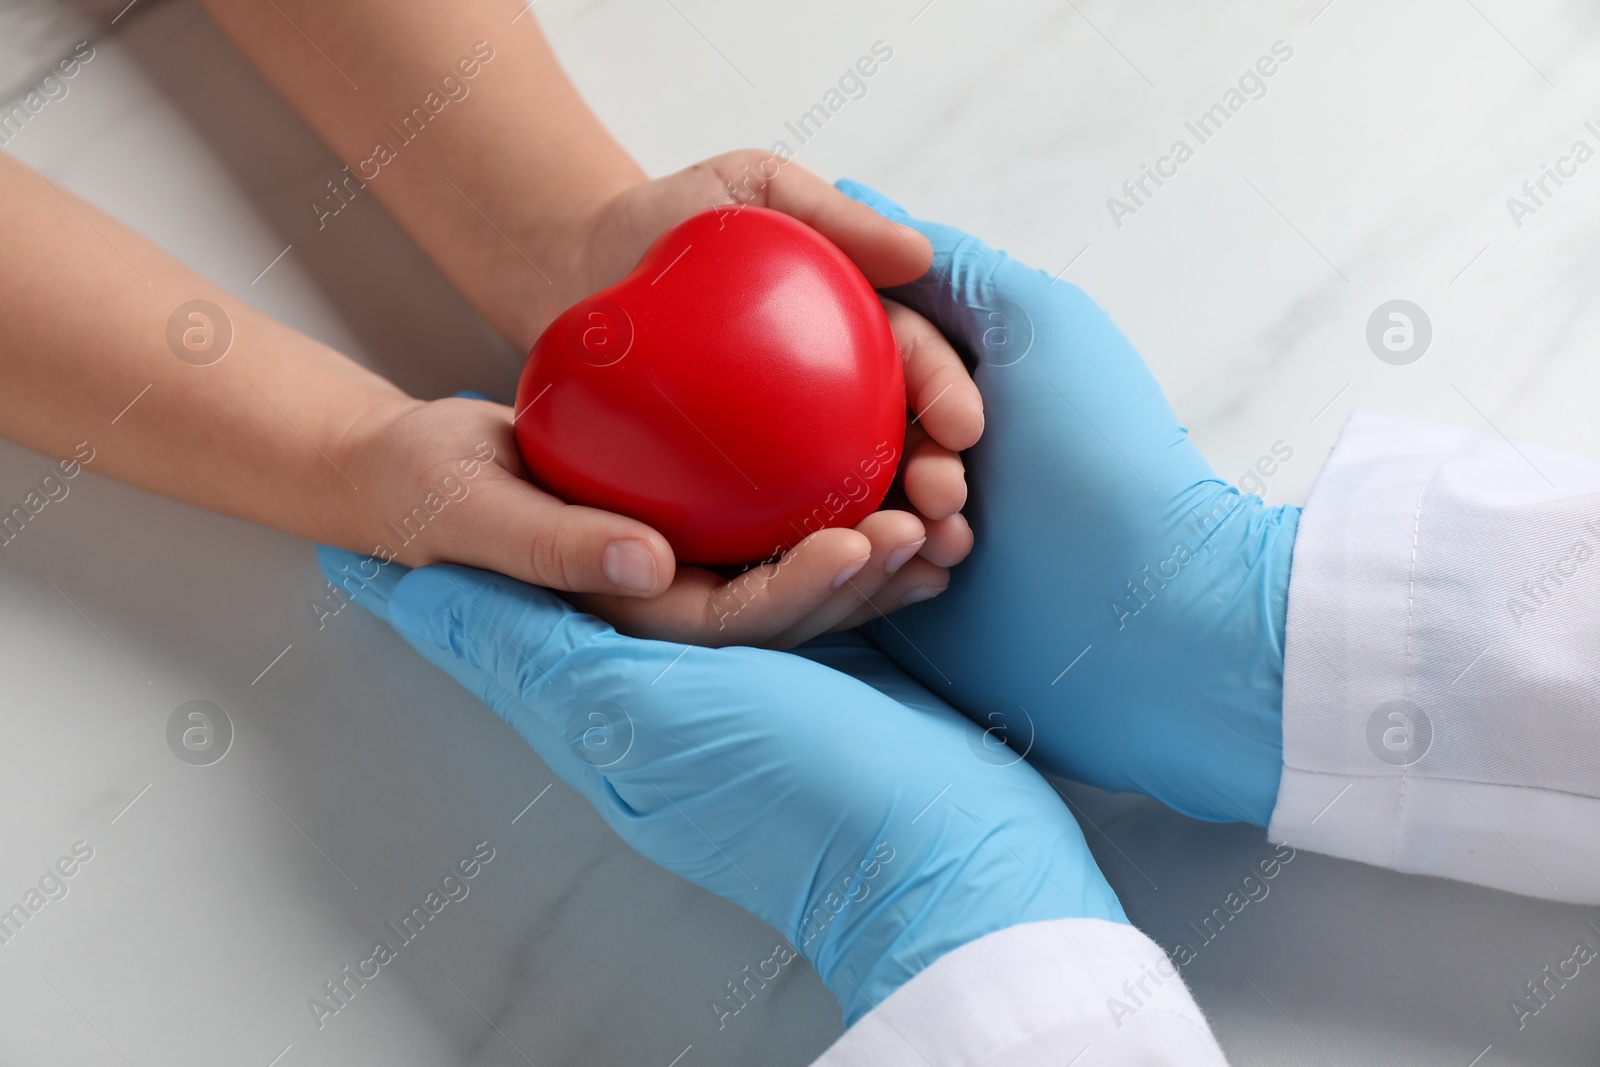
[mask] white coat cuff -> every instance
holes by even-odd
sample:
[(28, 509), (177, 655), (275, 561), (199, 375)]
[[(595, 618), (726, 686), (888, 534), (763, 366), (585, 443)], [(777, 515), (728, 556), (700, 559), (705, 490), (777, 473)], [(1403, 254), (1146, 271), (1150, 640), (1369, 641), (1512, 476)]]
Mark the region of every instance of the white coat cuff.
[(1098, 919), (1065, 919), (1021, 925), (993, 933), (941, 957), (850, 1028), (812, 1067), (1064, 1067), (1092, 1047), (1083, 1064), (1153, 1067), (1225, 1067), (1225, 1061), (1203, 1017), (1172, 962), (1152, 940), (1131, 926)]
[(1600, 642), (1600, 467), (1582, 459), (1503, 439), (1363, 410), (1351, 418), (1314, 488), (1297, 530), (1289, 596), (1284, 687), (1284, 770), (1268, 836), (1275, 842), (1408, 872), (1431, 874), (1573, 903), (1600, 903), (1600, 690), (1594, 665)]

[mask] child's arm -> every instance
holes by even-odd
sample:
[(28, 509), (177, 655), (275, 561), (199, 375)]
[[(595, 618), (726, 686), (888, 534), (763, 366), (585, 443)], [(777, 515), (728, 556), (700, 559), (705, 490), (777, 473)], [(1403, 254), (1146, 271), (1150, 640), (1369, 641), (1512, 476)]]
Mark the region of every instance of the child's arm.
[[(4, 155), (0, 155), (0, 387), (0, 434), (54, 458), (70, 456), (83, 441), (93, 452), (92, 470), (168, 496), (313, 537), (360, 544), (358, 514), (376, 487), (350, 484), (341, 446), (345, 434), (364, 417), (410, 402), (395, 386), (318, 343), (266, 317), (193, 273), (114, 220)], [(224, 309), (226, 320), (206, 311), (180, 316), (178, 356), (168, 342), (169, 319), (180, 306), (200, 299)], [(231, 329), (231, 341), (219, 362), (198, 366), (216, 357)]]
[(203, 0), (207, 10), (243, 53), (321, 136), (396, 218), (458, 288), (507, 340), (524, 351), (562, 309), (626, 274), (654, 238), (674, 222), (714, 205), (740, 199), (778, 208), (811, 223), (841, 246), (879, 287), (915, 280), (931, 261), (925, 237), (887, 222), (799, 167), (747, 151), (716, 157), (664, 182), (653, 183), (600, 123), (558, 65), (531, 12), (508, 0)]
[[(836, 623), (832, 579), (844, 565), (871, 553), (855, 583), (870, 594), (892, 587), (882, 561), (920, 523), (905, 512), (880, 512), (859, 530), (826, 530), (804, 543), (765, 588), (741, 601), (710, 572), (674, 569), (672, 553), (658, 533), (629, 518), (561, 503), (524, 480), (507, 406), (474, 400), (418, 401), (337, 353), (252, 309), (192, 273), (129, 229), (0, 154), (0, 435), (57, 458), (92, 458), (91, 469), (155, 492), (346, 548), (390, 557), (407, 566), (446, 560), (494, 570), (546, 587), (633, 596), (612, 599), (642, 605), (625, 620), (630, 632), (703, 643), (798, 643)], [(621, 541), (644, 547), (658, 563), (651, 587), (625, 590), (607, 572), (608, 548)], [(6, 525), (0, 552), (35, 534), (25, 516)], [(215, 304), (217, 312), (179, 310), (197, 299)], [(741, 605), (736, 614), (716, 611), (721, 598)]]

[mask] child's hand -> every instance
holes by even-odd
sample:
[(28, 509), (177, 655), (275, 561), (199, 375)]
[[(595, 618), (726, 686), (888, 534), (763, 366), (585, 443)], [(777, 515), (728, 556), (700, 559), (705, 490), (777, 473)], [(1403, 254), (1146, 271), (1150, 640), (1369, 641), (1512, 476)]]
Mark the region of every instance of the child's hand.
[[(887, 220), (794, 163), (755, 149), (723, 154), (666, 177), (632, 185), (606, 203), (580, 230), (583, 237), (567, 258), (578, 266), (571, 276), (577, 280), (560, 307), (543, 306), (528, 327), (529, 341), (565, 306), (623, 278), (658, 236), (677, 222), (714, 207), (752, 205), (782, 211), (813, 227), (848, 254), (875, 287), (884, 288), (920, 279), (932, 262), (931, 246), (920, 232)], [(899, 304), (884, 301), (905, 362), (910, 425), (896, 493), (890, 499), (910, 506), (927, 530), (920, 557), (936, 568), (922, 576), (929, 589), (942, 589), (948, 577), (942, 570), (959, 562), (972, 547), (972, 531), (960, 514), (967, 496), (960, 452), (976, 443), (984, 427), (981, 395), (958, 356), (937, 329), (917, 313)], [(900, 606), (898, 595), (913, 588), (905, 580), (840, 622), (854, 625)]]
[(741, 644), (791, 648), (818, 634), (896, 609), (914, 592), (939, 593), (950, 580), (943, 564), (914, 554), (936, 552), (952, 563), (965, 554), (971, 540), (938, 535), (912, 513), (880, 510), (853, 529), (827, 529), (812, 535), (777, 562), (753, 569), (730, 582), (705, 569), (678, 566), (663, 536), (641, 522), (603, 511), (564, 503), (529, 483), (514, 438), (511, 407), (484, 400), (454, 398), (435, 401), (396, 400), (367, 412), (344, 436), (333, 459), (359, 489), (352, 512), (343, 523), (347, 547), (411, 566), (447, 561), (488, 569), (569, 594), (568, 600), (632, 635), (715, 646)]

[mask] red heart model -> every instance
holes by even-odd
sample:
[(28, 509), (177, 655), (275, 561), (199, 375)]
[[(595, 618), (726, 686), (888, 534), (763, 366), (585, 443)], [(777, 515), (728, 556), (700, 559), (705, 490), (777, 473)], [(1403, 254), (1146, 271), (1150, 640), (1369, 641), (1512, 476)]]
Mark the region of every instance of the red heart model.
[(906, 401), (901, 357), (883, 309), (867, 280), (842, 252), (810, 227), (774, 210), (746, 207), (713, 209), (678, 224), (658, 238), (627, 278), (569, 308), (536, 340), (522, 374), (516, 400), (516, 439), (535, 482), (566, 501), (609, 510), (646, 522), (665, 535), (681, 562), (713, 565), (745, 563), (774, 557), (822, 527), (853, 526), (881, 505), (905, 445)]

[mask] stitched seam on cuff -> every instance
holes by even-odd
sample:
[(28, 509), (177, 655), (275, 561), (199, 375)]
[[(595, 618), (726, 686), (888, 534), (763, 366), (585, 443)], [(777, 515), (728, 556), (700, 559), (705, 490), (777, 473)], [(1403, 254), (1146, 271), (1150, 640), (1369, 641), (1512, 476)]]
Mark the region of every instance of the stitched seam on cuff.
[[(1424, 482), (1418, 493), (1414, 518), (1412, 547), (1408, 570), (1408, 602), (1406, 626), (1406, 645), (1402, 668), (1402, 699), (1411, 700), (1416, 676), (1413, 645), (1416, 617), (1416, 595), (1415, 591), (1417, 559), (1420, 540), (1420, 523), (1425, 496), (1436, 476), (1450, 460), (1446, 459), (1439, 463)], [(1395, 867), (1410, 775), (1409, 764), (1401, 766), (1401, 787), (1391, 837), (1389, 867)]]

